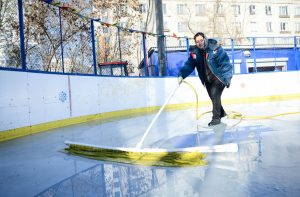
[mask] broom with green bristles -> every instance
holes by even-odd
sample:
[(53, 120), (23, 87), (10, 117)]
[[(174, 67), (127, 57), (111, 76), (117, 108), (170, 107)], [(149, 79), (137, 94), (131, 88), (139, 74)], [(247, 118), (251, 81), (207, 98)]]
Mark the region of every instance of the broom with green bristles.
[(216, 152), (237, 152), (238, 148), (236, 143), (232, 143), (223, 145), (208, 146), (204, 146), (185, 148), (168, 149), (154, 148), (142, 148), (142, 145), (145, 139), (152, 127), (155, 122), (163, 110), (175, 93), (180, 86), (180, 83), (171, 93), (166, 100), (156, 115), (151, 122), (141, 139), (138, 143), (135, 148), (131, 148), (111, 147), (87, 144), (69, 141), (64, 141), (68, 148), (64, 149), (71, 154), (78, 155), (94, 159), (99, 160), (132, 164), (148, 165), (153, 166), (168, 166), (172, 167), (195, 166), (200, 166), (207, 165), (207, 161), (203, 159), (206, 157), (205, 153)]

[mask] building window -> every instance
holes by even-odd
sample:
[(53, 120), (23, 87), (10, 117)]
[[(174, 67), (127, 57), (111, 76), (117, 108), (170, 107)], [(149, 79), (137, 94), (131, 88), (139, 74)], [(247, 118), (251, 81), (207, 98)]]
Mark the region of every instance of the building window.
[(128, 10), (127, 4), (120, 4), (119, 10), (119, 14), (122, 15), (123, 15), (127, 14)]
[(146, 30), (146, 22), (142, 21), (140, 23), (140, 28), (142, 31)]
[(280, 6), (279, 9), (279, 15), (282, 16), (288, 16), (288, 10), (287, 6)]
[(280, 30), (283, 31), (288, 31), (288, 23), (286, 22), (281, 22), (280, 25)]
[(146, 4), (140, 4), (139, 7), (140, 13), (146, 13)]
[(187, 32), (188, 30), (188, 26), (187, 22), (179, 22), (178, 25), (178, 32)]
[(300, 46), (300, 38), (296, 38), (297, 42), (296, 40), (298, 46), (299, 44)]
[(162, 7), (163, 13), (164, 15), (167, 14), (166, 4), (164, 3), (163, 2)]
[(187, 4), (177, 4), (177, 14), (181, 15), (189, 13), (188, 12)]
[(296, 6), (298, 7), (295, 7), (295, 16), (300, 16), (300, 6)]
[(240, 15), (240, 5), (232, 5), (232, 7), (234, 15)]
[(109, 23), (109, 19), (108, 16), (104, 16), (104, 18), (103, 16), (101, 20), (104, 22)]
[(105, 44), (109, 44), (110, 40), (109, 37), (104, 37), (104, 42)]
[(267, 32), (272, 32), (272, 23), (271, 22), (267, 22), (267, 24), (266, 22)]
[(170, 31), (169, 27), (169, 23), (164, 21), (164, 32), (169, 32)]
[(233, 22), (232, 25), (232, 30), (236, 33), (240, 33), (241, 31), (241, 22)]
[(205, 14), (205, 4), (197, 4), (195, 5), (196, 11), (196, 16), (201, 16)]
[(108, 17), (108, 9), (101, 9), (100, 12), (103, 18), (104, 17)]
[(241, 29), (241, 22), (233, 22), (232, 25), (237, 28)]
[(216, 7), (216, 14), (223, 15), (224, 13), (224, 8), (223, 4), (221, 4), (219, 3)]
[(105, 33), (105, 34), (109, 32), (109, 31), (108, 27), (104, 27), (103, 25), (103, 33)]
[(257, 23), (255, 22), (250, 22), (250, 26), (251, 32), (257, 32)]
[(250, 15), (255, 15), (255, 5), (250, 5), (249, 7), (249, 11)]
[(123, 28), (126, 28), (126, 22), (119, 22), (119, 26)]
[(187, 42), (180, 39), (179, 42), (179, 47), (181, 47), (185, 46), (186, 43)]
[(295, 30), (298, 34), (300, 31), (300, 22), (296, 22), (295, 25)]
[(267, 5), (265, 7), (266, 15), (271, 15), (272, 14), (271, 11), (271, 6)]

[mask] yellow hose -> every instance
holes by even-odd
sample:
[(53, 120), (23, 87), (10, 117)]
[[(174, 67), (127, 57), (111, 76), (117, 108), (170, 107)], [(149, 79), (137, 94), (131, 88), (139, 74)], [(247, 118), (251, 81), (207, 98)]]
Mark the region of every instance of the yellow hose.
[[(282, 113), (278, 114), (269, 115), (255, 116), (245, 116), (240, 113), (241, 112), (233, 111), (228, 111), (227, 119), (238, 119), (238, 122), (231, 126), (228, 127), (230, 128), (234, 127), (237, 125), (243, 120), (251, 120), (266, 119), (270, 119), (281, 116), (291, 115), (296, 114), (300, 114), (300, 111)], [(213, 111), (208, 111), (203, 113), (199, 115), (198, 116), (199, 112), (198, 105), (199, 107), (198, 99), (198, 95), (196, 90), (194, 86), (191, 84), (185, 81), (182, 82), (184, 83), (190, 87), (193, 91), (195, 95), (196, 99), (196, 120), (198, 120), (203, 116), (206, 114), (210, 113)]]

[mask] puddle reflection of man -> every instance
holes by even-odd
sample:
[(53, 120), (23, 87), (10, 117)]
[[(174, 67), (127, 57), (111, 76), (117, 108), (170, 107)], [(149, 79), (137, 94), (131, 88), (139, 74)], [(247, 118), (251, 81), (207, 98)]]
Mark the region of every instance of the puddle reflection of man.
[[(198, 129), (196, 136), (197, 134), (197, 140), (198, 144), (196, 145), (201, 146), (204, 144), (201, 144), (207, 140), (211, 142), (209, 145), (217, 145), (224, 144), (224, 133), (226, 129), (227, 125), (227, 124), (221, 122), (221, 123), (211, 128), (214, 130), (211, 130), (209, 130), (207, 136), (205, 131), (199, 131)], [(213, 135), (212, 132), (212, 131), (213, 131)], [(202, 134), (201, 136), (199, 135)]]
[(213, 127), (214, 135), (214, 144), (216, 145), (223, 144), (225, 139), (224, 138), (224, 133), (227, 126), (226, 124), (222, 123), (221, 123), (215, 127)]
[(231, 63), (227, 54), (222, 47), (218, 44), (216, 40), (212, 39), (207, 39), (202, 32), (198, 32), (194, 37), (196, 47), (192, 50), (188, 59), (183, 66), (180, 71), (178, 75), (178, 82), (181, 83), (187, 76), (191, 74), (196, 66), (201, 82), (205, 86), (213, 105), (213, 116), (211, 122), (207, 125), (210, 126), (220, 124), (221, 118), (226, 116), (226, 113), (223, 108), (221, 102), (221, 95), (226, 85), (227, 89), (229, 87), (233, 72)]

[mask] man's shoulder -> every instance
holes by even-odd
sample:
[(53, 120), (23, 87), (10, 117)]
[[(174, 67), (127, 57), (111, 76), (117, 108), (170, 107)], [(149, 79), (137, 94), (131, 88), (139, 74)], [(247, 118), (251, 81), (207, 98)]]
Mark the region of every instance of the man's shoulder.
[(212, 50), (214, 50), (218, 48), (220, 46), (217, 40), (212, 38), (208, 39), (208, 46), (207, 47)]
[(217, 39), (213, 38), (209, 38), (208, 41), (209, 44), (217, 44), (218, 43)]

